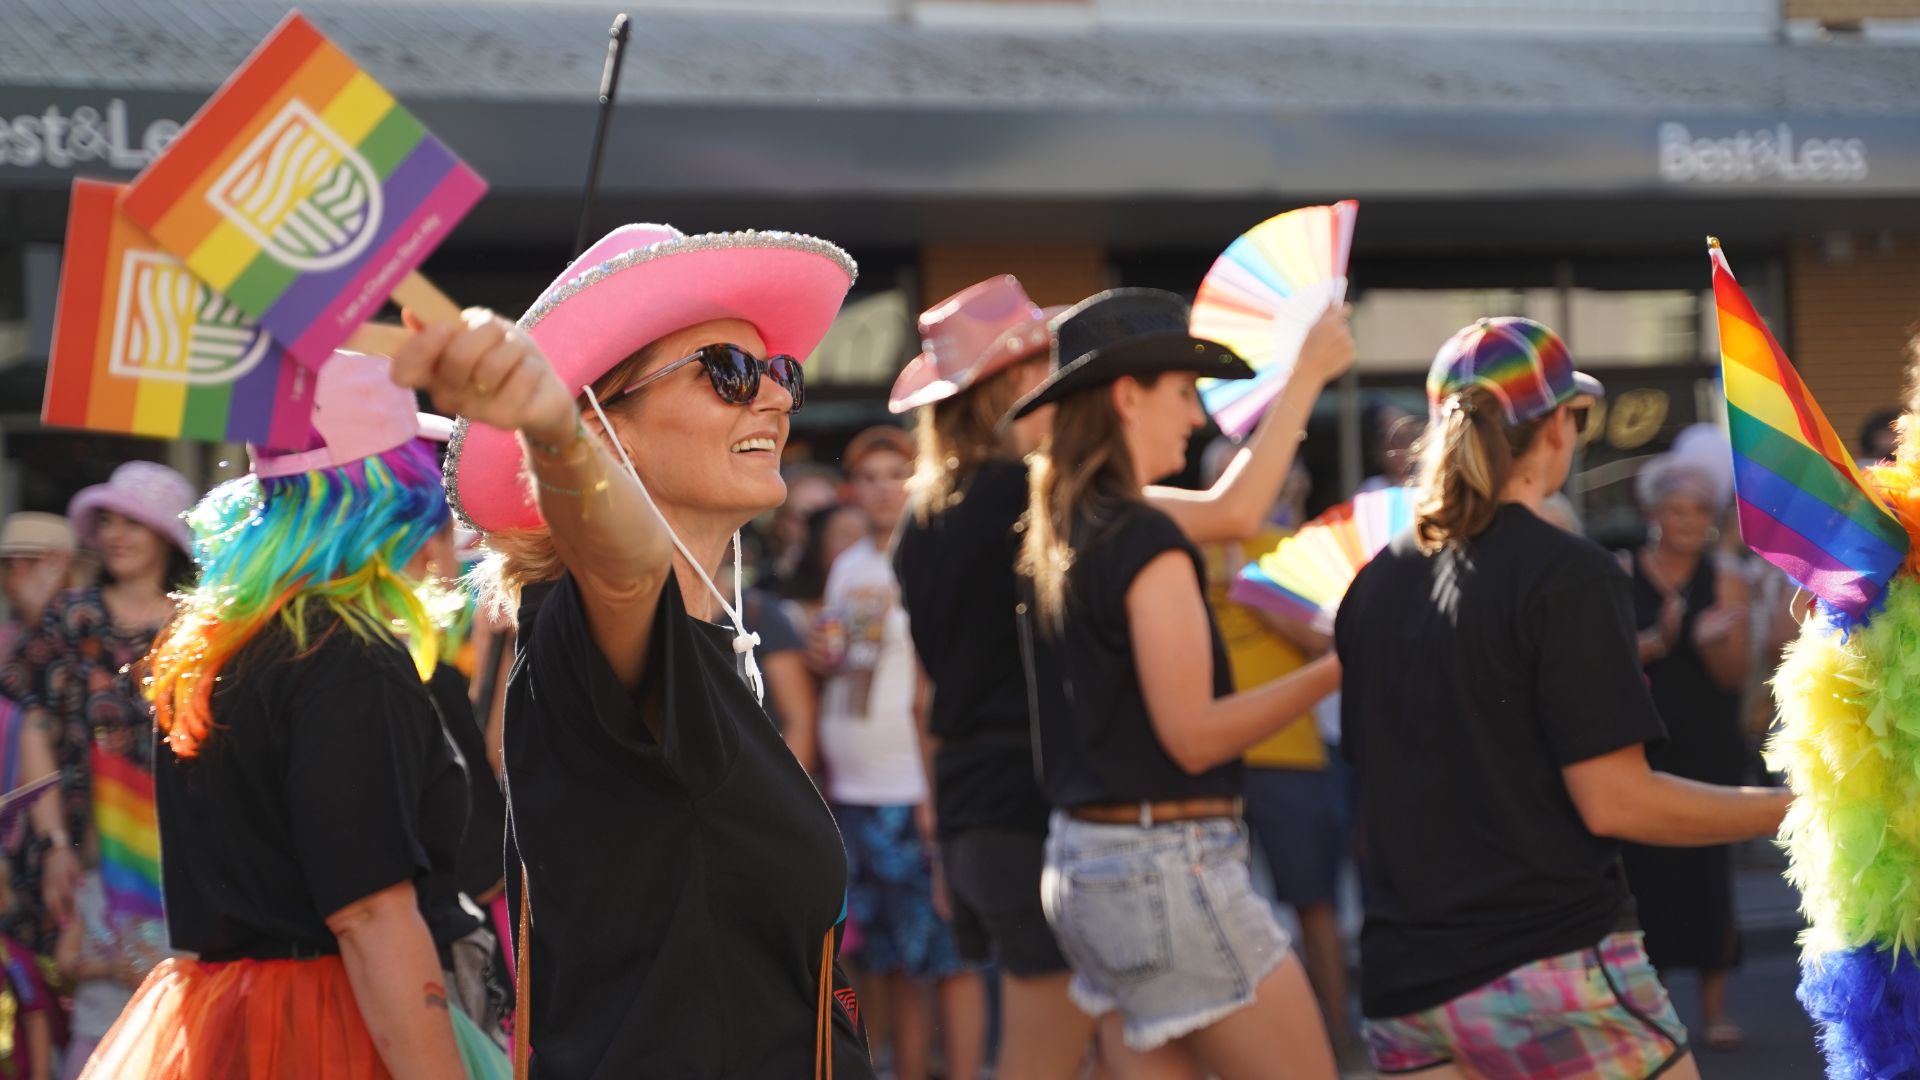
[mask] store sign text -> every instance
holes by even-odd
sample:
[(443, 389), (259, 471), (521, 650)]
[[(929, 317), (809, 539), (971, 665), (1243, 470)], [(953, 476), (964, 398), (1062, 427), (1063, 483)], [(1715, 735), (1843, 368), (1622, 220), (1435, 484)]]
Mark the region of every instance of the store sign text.
[(116, 169), (135, 170), (144, 166), (175, 137), (182, 125), (173, 119), (158, 119), (147, 124), (136, 139), (131, 136), (125, 101), (115, 98), (107, 101), (104, 111), (88, 104), (65, 112), (59, 105), (50, 105), (42, 113), (0, 118), (0, 166), (69, 168), (80, 164), (101, 163)]
[(1771, 181), (1802, 183), (1845, 183), (1866, 181), (1868, 174), (1866, 141), (1858, 138), (1796, 138), (1789, 123), (1782, 122), (1770, 129), (1741, 130), (1730, 136), (1697, 137), (1686, 125), (1667, 121), (1658, 126), (1659, 179), (1669, 182), (1729, 183)]

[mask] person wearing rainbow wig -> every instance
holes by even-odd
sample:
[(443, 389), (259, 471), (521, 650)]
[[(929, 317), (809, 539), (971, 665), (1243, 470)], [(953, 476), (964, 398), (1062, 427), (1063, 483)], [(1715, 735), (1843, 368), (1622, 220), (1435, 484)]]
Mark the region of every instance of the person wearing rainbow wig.
[[(1910, 540), (1905, 556), (1866, 621), (1855, 623), (1823, 603), (1790, 645), (1773, 682), (1779, 722), (1767, 746), (1767, 763), (1800, 795), (1781, 830), (1790, 859), (1788, 878), (1800, 889), (1808, 928), (1804, 933), (1800, 1001), (1818, 1025), (1830, 1080), (1879, 1080), (1920, 1076), (1920, 794), (1920, 416), (1919, 382), (1898, 425), (1897, 449), (1891, 459), (1865, 470), (1865, 477)], [(1920, 339), (1915, 340), (1913, 377), (1920, 380)]]
[(403, 568), (449, 517), (434, 450), (409, 395), (390, 383), (384, 358), (337, 352), (318, 373), (315, 397), (316, 450), (253, 457), (254, 473), (216, 488), (188, 514), (201, 575), (151, 652), (146, 690), (158, 727), (154, 774), (166, 915), (173, 945), (198, 955), (158, 965), (92, 1056), (83, 1077), (298, 1077), (316, 1080), (403, 1077), (504, 1076), (506, 1060), (449, 1002), (423, 908), (432, 900), (434, 867), (450, 867), (466, 814), (465, 784), (423, 681), (438, 659), (440, 635), (420, 586)]

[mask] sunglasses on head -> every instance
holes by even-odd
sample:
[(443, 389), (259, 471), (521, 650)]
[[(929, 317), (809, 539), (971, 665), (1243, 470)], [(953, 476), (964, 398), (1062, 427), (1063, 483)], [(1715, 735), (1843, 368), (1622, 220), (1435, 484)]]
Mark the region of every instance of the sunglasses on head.
[(661, 368), (622, 391), (614, 400), (625, 398), (687, 365), (697, 362), (704, 367), (714, 391), (725, 403), (747, 406), (757, 398), (763, 376), (769, 377), (789, 394), (792, 400), (791, 412), (798, 412), (804, 403), (805, 389), (801, 363), (791, 355), (780, 354), (763, 359), (734, 344), (711, 344)]

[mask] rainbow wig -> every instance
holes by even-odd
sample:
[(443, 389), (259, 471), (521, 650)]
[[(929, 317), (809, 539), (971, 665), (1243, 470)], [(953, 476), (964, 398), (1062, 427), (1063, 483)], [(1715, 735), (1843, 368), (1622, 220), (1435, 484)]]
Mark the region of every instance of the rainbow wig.
[[(1863, 624), (1843, 630), (1818, 618), (1809, 619), (1787, 652), (1773, 683), (1781, 725), (1766, 747), (1769, 766), (1785, 774), (1796, 797), (1780, 833), (1790, 856), (1788, 877), (1800, 890), (1809, 928), (1803, 935), (1801, 1003), (1818, 1023), (1830, 1080), (1871, 1080), (1920, 1074), (1920, 857), (1920, 585), (1911, 556), (1884, 593), (1884, 606)], [(1903, 424), (1902, 445), (1895, 460), (1868, 472), (1920, 550), (1920, 447)]]
[(181, 597), (178, 613), (149, 654), (145, 692), (155, 708), (157, 726), (177, 756), (193, 757), (212, 733), (212, 694), (220, 671), (235, 654), (277, 619), (302, 651), (308, 647), (309, 617), (324, 609), (362, 639), (384, 638), (405, 643), (423, 679), (430, 675), (439, 657), (440, 631), (427, 591), (402, 571), (425, 541), (448, 521), (449, 514), (434, 448), (417, 438), (394, 449), (341, 466), (263, 480), (251, 475), (224, 484), (209, 493), (189, 514), (200, 571), (197, 585)]

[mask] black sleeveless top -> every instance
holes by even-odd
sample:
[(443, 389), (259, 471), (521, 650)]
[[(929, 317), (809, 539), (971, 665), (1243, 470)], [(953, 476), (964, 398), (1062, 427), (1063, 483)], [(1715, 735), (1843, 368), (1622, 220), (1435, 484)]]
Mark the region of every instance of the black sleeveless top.
[[(1041, 717), (1047, 749), (1043, 783), (1054, 806), (1065, 807), (1240, 795), (1244, 786), (1244, 764), (1237, 760), (1191, 775), (1172, 760), (1154, 730), (1135, 664), (1126, 597), (1134, 578), (1161, 554), (1176, 550), (1192, 560), (1203, 593), (1207, 577), (1204, 557), (1168, 515), (1142, 502), (1127, 502), (1102, 521), (1077, 521), (1073, 537), (1074, 557), (1067, 574), (1064, 624), (1050, 640), (1054, 661), (1064, 677), (1068, 706), (1063, 715)], [(1231, 694), (1231, 673), (1223, 641), (1210, 611), (1208, 615), (1214, 698)]]

